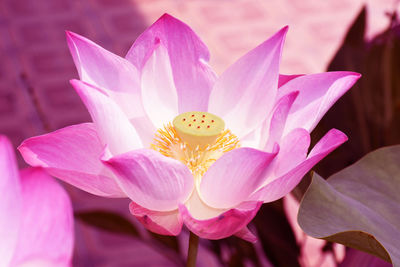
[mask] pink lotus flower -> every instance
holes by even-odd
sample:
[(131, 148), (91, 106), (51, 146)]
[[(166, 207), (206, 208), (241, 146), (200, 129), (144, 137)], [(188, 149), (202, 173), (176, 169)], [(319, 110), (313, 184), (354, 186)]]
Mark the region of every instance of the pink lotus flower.
[(73, 247), (73, 217), (71, 204), (68, 195), (60, 185), (39, 168), (32, 168), (18, 171), (11, 144), (6, 137), (0, 135), (0, 193), (1, 197), (0, 210), (0, 266), (17, 266), (21, 267), (36, 266), (70, 266)]
[(131, 198), (130, 211), (148, 229), (159, 234), (176, 235), (180, 233), (183, 223), (193, 232), (203, 238), (220, 239), (235, 234), (247, 240), (255, 240), (246, 227), (263, 203), (276, 200), (289, 193), (313, 166), (347, 139), (343, 133), (334, 129), (328, 132), (307, 155), (310, 143), (310, 133), (327, 110), (353, 85), (360, 75), (352, 72), (334, 72), (300, 76), (279, 76), (279, 62), (287, 26), (245, 55), (218, 77), (208, 65), (209, 53), (205, 45), (187, 25), (168, 15), (164, 15), (138, 38), (124, 58), (114, 55), (87, 39), (74, 33), (67, 32), (68, 44), (81, 79), (70, 81), (90, 112), (93, 122), (70, 126), (49, 134), (28, 139), (19, 148), (26, 161), (31, 165), (46, 168), (49, 173), (88, 192), (105, 197), (127, 197)]

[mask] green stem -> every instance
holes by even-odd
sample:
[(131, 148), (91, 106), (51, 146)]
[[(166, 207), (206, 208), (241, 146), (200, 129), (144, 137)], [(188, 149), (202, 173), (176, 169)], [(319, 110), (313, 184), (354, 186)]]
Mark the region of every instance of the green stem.
[(188, 254), (187, 258), (187, 262), (186, 266), (189, 267), (195, 267), (196, 265), (197, 253), (198, 251), (199, 237), (191, 232), (190, 231), (189, 243)]

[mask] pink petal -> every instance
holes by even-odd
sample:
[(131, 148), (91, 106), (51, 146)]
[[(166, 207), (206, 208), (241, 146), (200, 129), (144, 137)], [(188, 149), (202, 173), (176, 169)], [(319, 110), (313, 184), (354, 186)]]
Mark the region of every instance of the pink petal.
[(252, 243), (256, 243), (258, 239), (257, 238), (247, 227), (243, 227), (242, 229), (235, 233), (235, 237), (236, 236), (245, 240)]
[(220, 214), (215, 217), (208, 219), (196, 219), (185, 205), (178, 206), (185, 224), (189, 230), (197, 235), (202, 238), (209, 239), (220, 239), (228, 237), (237, 233), (243, 229), (254, 217), (258, 211), (262, 204), (262, 202), (252, 202), (247, 202), (243, 203), (236, 207)]
[(301, 76), (288, 82), (279, 89), (278, 97), (280, 97), (294, 91), (300, 91), (299, 95), (291, 108), (284, 132), (285, 134), (296, 128), (304, 128), (311, 132), (315, 127), (323, 116), (336, 101), (360, 78), (360, 74), (352, 72), (327, 72), (329, 73), (324, 73)]
[(282, 136), (286, 121), (290, 110), (294, 102), (298, 95), (299, 91), (294, 91), (282, 97), (278, 102), (274, 108), (271, 119), (270, 118), (269, 134), (264, 136), (268, 137), (267, 138), (267, 142), (264, 148), (264, 150), (268, 151), (272, 149), (274, 144), (279, 143)]
[(177, 209), (179, 203), (183, 203), (190, 195), (193, 189), (194, 183), (192, 174), (186, 166), (180, 162), (164, 156), (157, 152), (149, 149), (140, 149), (116, 156), (103, 162), (117, 174), (117, 182), (131, 200), (143, 207), (150, 210), (159, 211), (169, 211)]
[(267, 119), (255, 129), (242, 138), (240, 138), (240, 143), (242, 147), (248, 147), (258, 149), (263, 149), (265, 146), (266, 140), (268, 137), (269, 128), (267, 124), (268, 119)]
[(291, 80), (304, 75), (300, 74), (294, 75), (286, 75), (280, 74), (279, 77), (278, 84), (278, 88), (279, 88)]
[[(157, 130), (152, 122), (148, 117), (146, 113), (145, 116), (133, 118), (130, 118), (130, 121), (134, 127), (140, 137), (143, 147), (150, 147), (150, 146), (154, 140), (155, 135), (156, 131)], [(128, 103), (129, 99), (128, 97), (127, 101)], [(132, 105), (132, 102), (129, 104)]]
[(209, 206), (200, 198), (199, 193), (197, 187), (192, 193), (190, 197), (184, 204), (185, 206), (189, 211), (192, 216), (199, 220), (204, 220), (216, 217), (222, 213), (228, 210), (229, 209), (221, 209)]
[(156, 129), (152, 122), (147, 115), (144, 110), (141, 96), (130, 93), (123, 92), (119, 92), (104, 90), (107, 94), (117, 105), (125, 114), (135, 129), (142, 142), (143, 146), (149, 147), (153, 140)]
[(106, 93), (91, 85), (77, 80), (72, 80), (71, 83), (79, 95), (86, 106), (97, 128), (98, 133), (103, 145), (107, 145), (112, 154), (118, 154), (138, 148), (142, 146), (141, 141), (135, 129), (126, 116), (117, 105)]
[(15, 249), (17, 245), (19, 231), (20, 221), (22, 217), (21, 211), (22, 205), (21, 188), (17, 166), (12, 146), (9, 140), (4, 136), (0, 135), (0, 193), (1, 197), (0, 206), (0, 234), (1, 238), (0, 247), (0, 266), (8, 266), (12, 258)]
[(150, 119), (157, 128), (160, 128), (168, 122), (172, 121), (178, 114), (178, 98), (173, 79), (170, 61), (167, 49), (161, 44), (157, 45), (154, 50), (154, 51), (143, 67), (142, 72), (142, 97), (145, 110)]
[(279, 72), (279, 63), (284, 39), (288, 28), (286, 26), (269, 39), (248, 53), (227, 69), (217, 81), (210, 95), (209, 111), (222, 117), (228, 125), (226, 126), (241, 138), (253, 130), (262, 123), (274, 105), (274, 101), (277, 91)]
[(259, 190), (249, 198), (252, 200), (261, 200), (265, 202), (271, 202), (276, 200), (284, 196), (290, 192), (301, 180), (304, 175), (317, 163), (321, 160), (331, 152), (347, 140), (346, 135), (338, 130), (332, 129), (319, 141), (311, 151), (306, 160), (302, 162), (291, 170), (285, 174), (274, 180)]
[(301, 128), (297, 128), (292, 131), (284, 137), (280, 144), (280, 150), (277, 156), (274, 161), (274, 174), (276, 178), (286, 173), (295, 167), (306, 159), (308, 150), (310, 145), (310, 134), (306, 130)]
[(258, 150), (250, 148), (238, 148), (226, 153), (213, 164), (204, 175), (200, 184), (200, 192), (201, 198), (206, 204), (215, 208), (230, 208), (235, 206), (246, 200), (261, 184), (263, 180), (265, 172), (276, 155), (278, 151), (274, 151), (274, 153), (268, 153)]
[(295, 91), (280, 98), (275, 105), (269, 116), (254, 130), (245, 136), (240, 139), (242, 147), (250, 147), (266, 151), (271, 151), (275, 143), (279, 143), (286, 121), (288, 115), (291, 107), (294, 101), (298, 94), (299, 93)]
[(275, 179), (288, 172), (306, 159), (308, 150), (310, 143), (310, 134), (306, 130), (301, 128), (297, 128), (285, 136), (280, 142), (280, 149), (278, 154), (272, 161), (268, 170), (264, 175), (263, 181), (259, 188), (263, 187)]
[(37, 266), (44, 267), (52, 267), (57, 266), (64, 267), (62, 266), (69, 267), (72, 265), (70, 264), (58, 262), (53, 262), (53, 261), (41, 258), (33, 258), (35, 259), (30, 259), (18, 264), (18, 267), (39, 267)]
[(163, 212), (149, 210), (142, 207), (133, 202), (131, 202), (129, 206), (130, 211), (143, 225), (148, 230), (158, 234), (165, 235), (170, 235), (175, 236), (180, 233), (182, 228), (183, 222), (178, 210)]
[(39, 166), (45, 168), (48, 173), (87, 192), (97, 195), (108, 197), (126, 197), (114, 180), (113, 173), (106, 168), (100, 161), (100, 156), (103, 151), (103, 147), (96, 132), (95, 126), (91, 123), (85, 123), (64, 128), (51, 133), (30, 138), (24, 141), (18, 149), (27, 163), (33, 166)]
[(91, 41), (77, 34), (67, 31), (67, 41), (81, 80), (104, 90), (117, 104), (131, 121), (135, 128), (138, 128), (138, 134), (147, 146), (153, 137), (154, 130), (145, 113), (142, 104), (140, 88), (140, 81), (137, 69), (134, 65), (127, 60), (116, 55), (108, 51)]
[(140, 99), (140, 89), (138, 72), (135, 66), (127, 60), (116, 55), (108, 51), (84, 37), (72, 32), (66, 31), (67, 42), (81, 80), (94, 85), (98, 87), (113, 91), (122, 92), (129, 92), (135, 95), (136, 93)]
[(19, 240), (14, 257), (12, 266), (16, 266), (34, 260), (45, 259), (54, 263), (54, 266), (70, 266), (72, 256), (74, 239), (73, 218), (72, 206), (69, 197), (62, 187), (42, 170), (38, 169), (28, 169), (21, 172), (22, 195), (23, 201), (23, 214), (21, 222)]
[(171, 64), (172, 71), (179, 102), (179, 113), (190, 111), (207, 111), (208, 100), (209, 94), (216, 78), (215, 74), (208, 65), (209, 57), (209, 52), (205, 45), (199, 38), (187, 25), (167, 14), (165, 14), (144, 32), (136, 41), (129, 51), (126, 57), (131, 62), (140, 70), (142, 69), (155, 47), (160, 43), (167, 48)]
[[(283, 200), (284, 208), (286, 216), (295, 235), (297, 243), (302, 245), (301, 253), (300, 258), (301, 262), (305, 263), (307, 262), (309, 266), (337, 266), (333, 261), (341, 262), (342, 260), (340, 255), (340, 251), (337, 251), (338, 246), (333, 248), (332, 254), (334, 254), (336, 259), (330, 259), (326, 253), (323, 248), (326, 244), (326, 240), (314, 238), (313, 237), (306, 235), (299, 225), (297, 217), (299, 210), (299, 202), (292, 194), (288, 194)], [(321, 264), (321, 258), (325, 258), (324, 264)], [(345, 247), (336, 243), (335, 245), (340, 246), (345, 250)], [(327, 260), (332, 260), (332, 262), (328, 264)], [(362, 265), (353, 265), (356, 266), (364, 266)], [(342, 267), (342, 263), (339, 265)]]

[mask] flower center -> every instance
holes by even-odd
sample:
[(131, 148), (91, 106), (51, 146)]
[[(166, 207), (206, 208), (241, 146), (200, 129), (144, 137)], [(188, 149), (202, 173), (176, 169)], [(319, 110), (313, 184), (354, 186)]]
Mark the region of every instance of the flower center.
[(216, 115), (206, 112), (198, 112), (196, 111), (183, 113), (175, 117), (172, 124), (170, 123), (159, 129), (157, 131), (151, 148), (159, 152), (165, 156), (173, 158), (182, 162), (188, 167), (196, 178), (200, 178), (215, 161), (225, 153), (240, 146), (238, 138), (228, 130), (225, 130), (225, 124), (223, 120)]
[(198, 146), (203, 149), (209, 145), (212, 145), (220, 134), (224, 131), (225, 125), (224, 121), (217, 116), (207, 112), (188, 112), (178, 115), (173, 121), (173, 125), (177, 133), (182, 140), (187, 143), (187, 145), (194, 149)]

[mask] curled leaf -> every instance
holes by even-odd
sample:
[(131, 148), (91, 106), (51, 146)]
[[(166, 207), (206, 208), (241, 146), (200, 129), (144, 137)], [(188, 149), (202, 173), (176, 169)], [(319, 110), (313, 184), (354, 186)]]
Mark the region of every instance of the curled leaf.
[(311, 236), (346, 245), (374, 255), (390, 262), (395, 266), (400, 266), (400, 249), (399, 245), (400, 233), (400, 145), (380, 149), (368, 154), (356, 163), (332, 176), (326, 181), (317, 174), (314, 174), (312, 182), (303, 199), (299, 209), (298, 220), (299, 224), (304, 231)]

